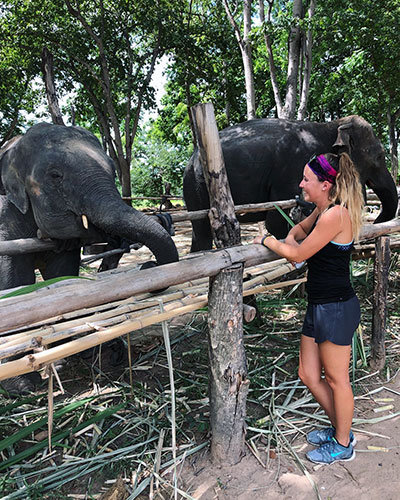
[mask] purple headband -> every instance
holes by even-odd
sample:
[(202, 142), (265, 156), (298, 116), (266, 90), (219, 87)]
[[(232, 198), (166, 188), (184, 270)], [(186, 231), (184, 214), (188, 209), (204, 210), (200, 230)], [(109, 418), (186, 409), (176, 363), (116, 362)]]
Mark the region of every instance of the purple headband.
[(327, 181), (333, 184), (335, 183), (335, 179), (337, 175), (337, 171), (334, 169), (323, 155), (321, 155), (312, 158), (307, 164), (308, 166), (315, 174), (321, 181)]

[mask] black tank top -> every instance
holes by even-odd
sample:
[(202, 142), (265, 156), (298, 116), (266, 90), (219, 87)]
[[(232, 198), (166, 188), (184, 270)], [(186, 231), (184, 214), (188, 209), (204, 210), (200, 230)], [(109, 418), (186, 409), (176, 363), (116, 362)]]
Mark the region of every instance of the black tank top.
[(306, 284), (306, 289), (309, 303), (319, 304), (332, 302), (345, 301), (355, 296), (350, 279), (350, 257), (353, 246), (353, 242), (346, 244), (341, 244), (330, 242), (328, 244), (307, 260), (308, 270), (308, 276)]

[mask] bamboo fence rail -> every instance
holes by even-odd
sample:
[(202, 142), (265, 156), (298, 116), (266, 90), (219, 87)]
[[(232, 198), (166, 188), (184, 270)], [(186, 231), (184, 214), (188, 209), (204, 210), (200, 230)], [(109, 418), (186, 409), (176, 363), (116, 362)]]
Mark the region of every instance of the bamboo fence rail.
[[(74, 311), (75, 318), (64, 316), (60, 322), (60, 317), (53, 317), (32, 328), (0, 336), (0, 359), (25, 353), (34, 349), (47, 349), (0, 365), (0, 380), (39, 369), (45, 365), (123, 335), (204, 307), (208, 302), (207, 293), (208, 279), (201, 279), (191, 286), (187, 286), (178, 291), (173, 291), (156, 297), (140, 296), (108, 304), (107, 310), (100, 312), (96, 308)], [(278, 259), (278, 265), (271, 263), (253, 268), (245, 277), (253, 277), (244, 283), (244, 295), (249, 295), (273, 288), (292, 286), (305, 280), (304, 278), (268, 285), (268, 282), (292, 271), (294, 267), (288, 263), (282, 263), (282, 259)], [(62, 345), (49, 348), (53, 343), (64, 341)], [(59, 323), (52, 324), (57, 318)], [(161, 303), (163, 311), (159, 311)], [(69, 339), (82, 336), (74, 340)], [(274, 265), (275, 269), (270, 270)]]
[[(246, 245), (208, 252), (157, 268), (134, 272), (130, 271), (113, 274), (100, 280), (79, 280), (71, 282), (59, 282), (55, 288), (43, 289), (27, 295), (0, 300), (0, 330), (3, 334), (0, 338), (0, 359), (24, 354), (36, 348), (42, 351), (26, 355), (19, 359), (5, 362), (0, 366), (0, 380), (39, 369), (61, 358), (72, 355), (115, 338), (199, 309), (207, 305), (207, 295), (208, 277), (216, 274), (219, 270), (241, 261), (247, 268), (244, 277), (244, 295), (250, 295), (278, 287), (293, 286), (303, 282), (304, 278), (272, 284), (267, 283), (293, 271), (295, 267), (283, 259), (277, 259), (274, 253), (259, 245)], [(385, 223), (363, 227), (362, 239), (368, 239), (400, 230), (400, 219)], [(171, 286), (168, 292), (155, 297), (148, 292)], [(52, 346), (55, 342), (63, 341), (62, 345)]]

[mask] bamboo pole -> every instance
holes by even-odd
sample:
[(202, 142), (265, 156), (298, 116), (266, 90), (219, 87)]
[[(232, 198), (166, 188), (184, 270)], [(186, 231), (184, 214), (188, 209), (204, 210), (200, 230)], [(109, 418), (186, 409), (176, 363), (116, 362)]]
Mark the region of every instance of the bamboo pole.
[[(72, 335), (81, 334), (90, 330), (107, 326), (107, 321), (121, 321), (131, 319), (146, 313), (151, 309), (157, 309), (161, 300), (167, 309), (170, 303), (185, 305), (193, 298), (207, 293), (207, 282), (193, 287), (171, 292), (154, 298), (145, 298), (141, 300), (133, 298), (118, 302), (109, 304), (109, 308), (104, 311), (98, 312), (95, 307), (91, 310), (83, 309), (75, 312), (82, 317), (71, 319), (58, 317), (49, 319), (39, 326), (23, 330), (17, 333), (10, 334), (6, 332), (0, 339), (1, 352), (0, 353), (0, 360), (24, 350), (42, 346)], [(271, 272), (266, 272), (262, 275), (243, 283), (244, 295), (248, 290), (253, 293), (254, 287), (260, 283), (265, 283), (285, 274), (293, 268), (290, 264), (285, 264)]]
[[(12, 377), (40, 369), (47, 365), (65, 357), (67, 357), (118, 337), (144, 328), (151, 325), (162, 322), (199, 309), (206, 306), (208, 302), (207, 295), (196, 297), (191, 299), (190, 303), (178, 302), (169, 304), (163, 308), (167, 311), (160, 313), (158, 307), (155, 311), (150, 311), (138, 318), (129, 319), (118, 325), (108, 328), (104, 328), (99, 325), (91, 325), (95, 332), (75, 340), (68, 341), (58, 346), (50, 348), (34, 354), (28, 354), (22, 358), (4, 363), (0, 365), (0, 381)], [(255, 293), (262, 293), (269, 290), (292, 286), (305, 281), (305, 277), (295, 280), (291, 280), (273, 284), (261, 286), (245, 291), (243, 295), (249, 295)]]
[[(53, 250), (57, 248), (57, 243), (53, 240), (33, 238), (23, 239), (4, 241), (0, 241), (0, 255), (16, 255), (48, 250)], [(278, 206), (283, 209), (291, 208), (296, 206), (296, 199), (278, 201), (255, 204), (239, 205), (235, 207), (235, 213), (239, 215), (251, 212), (256, 212), (274, 210)], [(173, 223), (195, 220), (208, 217), (209, 209), (192, 212), (172, 213), (171, 218)], [(124, 251), (123, 249), (116, 249), (111, 252), (118, 253)], [(155, 218), (158, 223), (160, 221), (156, 216), (148, 215), (148, 217)], [(98, 241), (100, 244), (102, 241)]]
[[(31, 238), (27, 239), (23, 239), (4, 241), (0, 241), (0, 255), (15, 255), (35, 252), (38, 251), (53, 250), (57, 248), (57, 244), (52, 240), (44, 240), (36, 238)], [(287, 209), (295, 207), (298, 202), (294, 199), (285, 200), (252, 204), (238, 205), (234, 206), (235, 215), (240, 215), (251, 212), (259, 212), (275, 210), (277, 206), (282, 209)], [(171, 213), (172, 223), (196, 220), (208, 217), (209, 213), (209, 209), (199, 210), (200, 211), (189, 212)], [(368, 193), (368, 199), (375, 201), (376, 195)], [(112, 250), (113, 254), (125, 251), (124, 249), (117, 249)], [(156, 216), (148, 214), (148, 216), (154, 218), (160, 222)], [(109, 255), (108, 251), (103, 254)]]

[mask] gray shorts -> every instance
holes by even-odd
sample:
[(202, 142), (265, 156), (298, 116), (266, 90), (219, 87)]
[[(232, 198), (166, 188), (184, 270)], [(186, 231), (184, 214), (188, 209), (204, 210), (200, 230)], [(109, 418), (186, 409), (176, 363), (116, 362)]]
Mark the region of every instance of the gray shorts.
[(316, 343), (321, 343), (327, 340), (338, 345), (350, 345), (352, 341), (352, 337), (360, 322), (360, 307), (358, 298), (355, 296), (346, 301), (321, 304), (308, 304), (302, 330), (302, 333), (306, 336), (314, 338)]

